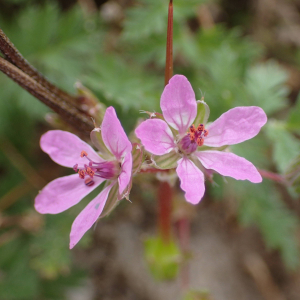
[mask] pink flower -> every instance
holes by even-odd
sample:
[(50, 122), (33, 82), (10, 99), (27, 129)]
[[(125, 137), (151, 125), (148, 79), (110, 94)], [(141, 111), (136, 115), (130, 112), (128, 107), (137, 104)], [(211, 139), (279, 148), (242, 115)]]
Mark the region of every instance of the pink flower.
[[(41, 138), (40, 144), (43, 151), (50, 155), (53, 161), (65, 167), (73, 168), (79, 174), (74, 174), (56, 179), (49, 183), (38, 195), (35, 200), (35, 207), (38, 212), (43, 213), (56, 214), (66, 210), (76, 204), (107, 179), (107, 183), (101, 193), (88, 204), (77, 217), (73, 223), (70, 235), (70, 250), (74, 247), (86, 232), (96, 221), (104, 210), (110, 210), (118, 200), (122, 199), (131, 180), (132, 168), (132, 146), (123, 129), (113, 107), (108, 107), (105, 113), (101, 128), (101, 134), (99, 128), (94, 129), (91, 133), (91, 139), (100, 152), (95, 152), (90, 146), (73, 134), (65, 131), (55, 130), (46, 132)], [(110, 199), (110, 203), (105, 207), (108, 198)]]
[[(237, 144), (252, 138), (258, 134), (261, 128), (267, 121), (266, 115), (262, 109), (256, 106), (244, 107), (237, 107), (229, 110), (205, 128), (207, 116), (201, 118), (201, 112), (204, 116), (203, 110), (199, 109), (199, 105), (208, 108), (205, 102), (201, 101), (196, 102), (194, 91), (186, 77), (181, 75), (175, 75), (170, 80), (162, 94), (160, 103), (163, 114), (163, 118), (148, 119), (140, 124), (135, 131), (136, 135), (140, 139), (146, 150), (153, 154), (153, 161), (159, 168), (161, 163), (165, 165), (170, 162), (168, 169), (173, 164), (180, 179), (182, 188), (185, 192), (186, 201), (196, 205), (203, 197), (205, 189), (203, 172), (199, 169), (211, 169), (225, 176), (229, 176), (239, 180), (248, 180), (254, 183), (258, 183), (262, 181), (260, 174), (251, 162), (230, 152), (224, 152), (211, 148)], [(193, 125), (194, 120), (202, 122)]]

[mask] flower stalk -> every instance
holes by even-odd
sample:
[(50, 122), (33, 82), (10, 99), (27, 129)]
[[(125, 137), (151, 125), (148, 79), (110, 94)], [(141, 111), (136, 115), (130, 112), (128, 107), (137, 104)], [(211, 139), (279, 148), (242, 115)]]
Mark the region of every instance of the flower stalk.
[[(168, 244), (170, 240), (171, 234), (171, 223), (172, 201), (172, 188), (168, 182), (161, 182), (158, 189), (158, 221), (159, 233), (164, 243)], [(169, 4), (168, 13), (167, 37), (166, 50), (166, 55), (165, 78), (165, 84), (166, 86), (173, 75), (173, 2), (174, 1), (170, 0)]]
[(173, 75), (173, 0), (170, 0), (169, 4), (168, 13), (168, 17), (167, 36), (166, 53), (166, 57), (165, 76), (165, 85), (167, 85), (170, 79)]

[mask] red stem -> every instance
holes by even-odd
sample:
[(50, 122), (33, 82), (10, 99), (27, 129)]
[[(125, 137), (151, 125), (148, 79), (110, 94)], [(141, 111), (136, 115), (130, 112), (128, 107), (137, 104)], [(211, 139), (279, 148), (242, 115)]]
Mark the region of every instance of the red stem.
[(165, 85), (167, 85), (170, 79), (173, 75), (173, 2), (174, 1), (170, 0), (169, 4), (168, 15), (167, 37), (166, 52), (166, 58), (165, 77)]
[[(169, 243), (171, 232), (171, 222), (172, 200), (172, 188), (168, 182), (161, 182), (159, 186), (158, 193), (158, 204), (159, 216), (158, 214), (159, 219), (158, 223), (159, 227), (159, 231), (162, 239), (165, 243)], [(173, 2), (174, 1), (170, 0), (169, 4), (168, 15), (167, 37), (166, 54), (165, 80), (165, 85), (167, 85), (169, 81), (173, 74)]]
[(172, 201), (172, 189), (169, 183), (167, 182), (160, 182), (158, 190), (159, 212), (158, 211), (159, 228), (159, 232), (162, 239), (166, 244), (170, 241), (171, 231), (171, 223)]

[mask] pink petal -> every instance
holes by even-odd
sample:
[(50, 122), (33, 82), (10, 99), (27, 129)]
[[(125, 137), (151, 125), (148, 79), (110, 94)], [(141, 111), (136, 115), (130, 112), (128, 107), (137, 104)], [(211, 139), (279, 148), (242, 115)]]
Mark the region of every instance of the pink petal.
[(230, 145), (240, 143), (244, 141), (252, 138), (258, 134), (261, 128), (267, 121), (267, 117), (264, 111), (260, 107), (252, 106), (247, 107), (237, 107), (229, 110), (225, 113), (221, 115), (218, 119), (208, 126), (209, 133), (205, 140), (204, 145), (209, 146), (215, 147), (219, 147), (225, 145)]
[(111, 189), (114, 184), (112, 184), (107, 187), (95, 198), (84, 208), (74, 221), (72, 225), (70, 236), (70, 249), (72, 249), (78, 242), (86, 232), (86, 231), (90, 229), (95, 222), (96, 222), (102, 211), (106, 202), (109, 193)]
[(129, 140), (119, 120), (113, 107), (108, 107), (106, 110), (103, 121), (101, 127), (102, 137), (104, 142), (106, 146), (114, 155), (118, 159), (124, 156), (127, 152), (131, 152), (132, 148), (131, 142)]
[(202, 164), (206, 169), (210, 169), (214, 170), (224, 176), (229, 176), (237, 180), (248, 180), (254, 183), (258, 183), (262, 181), (262, 177), (261, 176), (253, 164), (244, 158), (228, 152), (214, 151), (199, 151), (194, 153), (198, 158)]
[(185, 191), (185, 197), (187, 201), (193, 204), (197, 204), (203, 196), (205, 191), (204, 180), (204, 175), (200, 170), (192, 161), (185, 157), (178, 161), (178, 166), (176, 170), (177, 174), (180, 179), (181, 183), (180, 185), (181, 189)]
[(119, 194), (121, 195), (129, 183), (131, 178), (132, 170), (132, 155), (130, 151), (125, 157), (122, 165), (122, 169), (121, 174), (120, 174), (118, 179), (119, 185)]
[(146, 150), (156, 155), (162, 155), (170, 152), (176, 146), (174, 142), (174, 138), (172, 132), (167, 123), (162, 120), (158, 119), (148, 119), (140, 124), (135, 131), (136, 136), (140, 139)]
[(40, 145), (43, 151), (47, 153), (51, 158), (56, 163), (66, 167), (72, 167), (77, 163), (79, 168), (83, 168), (84, 164), (88, 164), (88, 161), (86, 157), (81, 157), (80, 155), (82, 151), (85, 151), (88, 155), (89, 158), (96, 162), (100, 162), (105, 161), (93, 150), (94, 149), (75, 135), (71, 133), (66, 131), (57, 130), (53, 130), (47, 132), (43, 134), (40, 141)]
[(185, 76), (181, 75), (174, 75), (170, 80), (168, 84), (164, 89), (162, 94), (160, 103), (164, 118), (168, 123), (171, 126), (175, 129), (181, 134), (185, 133), (194, 120), (197, 114), (197, 105), (194, 92), (191, 85)]
[(80, 179), (78, 174), (75, 174), (59, 178), (52, 181), (43, 188), (39, 193), (35, 199), (35, 209), (40, 213), (45, 214), (47, 213), (52, 214), (56, 214), (66, 210), (76, 204), (104, 181), (104, 179), (98, 177), (94, 177), (94, 185), (88, 186), (85, 184), (83, 179)]

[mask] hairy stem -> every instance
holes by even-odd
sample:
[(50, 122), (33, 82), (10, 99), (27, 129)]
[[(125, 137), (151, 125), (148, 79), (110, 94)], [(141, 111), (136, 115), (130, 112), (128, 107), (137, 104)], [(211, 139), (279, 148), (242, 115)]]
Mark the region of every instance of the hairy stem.
[(36, 81), (37, 82), (49, 90), (54, 94), (65, 100), (75, 104), (75, 98), (60, 89), (51, 83), (33, 67), (29, 64), (4, 33), (0, 28), (0, 50), (4, 55), (6, 60), (10, 62)]
[(4, 59), (5, 58), (0, 57), (0, 71), (1, 71), (17, 83), (23, 88), (46, 105), (52, 109), (62, 117), (64, 121), (68, 122), (72, 126), (86, 135), (89, 135), (89, 133), (93, 128), (93, 124), (91, 119), (84, 113), (67, 101), (62, 99), (46, 88), (34, 79), (11, 63)]

